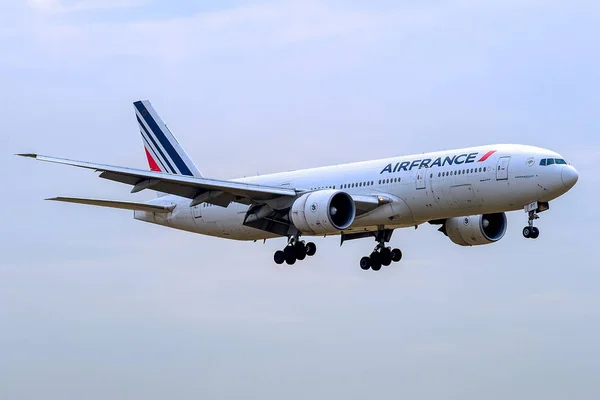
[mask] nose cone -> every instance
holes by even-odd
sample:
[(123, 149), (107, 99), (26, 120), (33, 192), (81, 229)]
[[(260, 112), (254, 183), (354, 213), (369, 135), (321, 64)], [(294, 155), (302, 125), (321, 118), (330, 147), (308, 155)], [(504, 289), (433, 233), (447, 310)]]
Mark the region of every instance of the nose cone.
[(561, 173), (561, 178), (564, 185), (567, 189), (571, 189), (576, 183), (578, 180), (578, 173), (575, 168), (569, 165), (568, 166), (564, 166)]

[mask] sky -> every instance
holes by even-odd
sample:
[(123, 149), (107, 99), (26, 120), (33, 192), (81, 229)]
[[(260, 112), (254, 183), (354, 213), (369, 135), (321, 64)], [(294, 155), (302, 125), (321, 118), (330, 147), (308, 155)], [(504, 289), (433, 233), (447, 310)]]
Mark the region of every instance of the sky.
[[(517, 0), (491, 1), (252, 1), (50, 0), (4, 1), (0, 1), (0, 180), (3, 184), (0, 253), (0, 399), (164, 399), (239, 399), (411, 398), (428, 399), (596, 399), (600, 397), (600, 279), (597, 216), (593, 205), (600, 194), (600, 3), (591, 1)], [(403, 261), (377, 273), (361, 271), (357, 262), (376, 244), (367, 238), (339, 245), (338, 237), (316, 238), (317, 255), (291, 267), (274, 265), (272, 255), (286, 239), (246, 243), (201, 236), (134, 221), (130, 212), (42, 201), (56, 195), (142, 201), (152, 198), (152, 193), (129, 194), (130, 187), (96, 178), (93, 172), (14, 157), (15, 153), (29, 152), (147, 169), (131, 101), (149, 98), (206, 177), (227, 178), (494, 143), (522, 143), (556, 150), (580, 171), (579, 183), (536, 221), (541, 233), (537, 241), (522, 238), (525, 212), (509, 213), (506, 237), (492, 245), (466, 248), (455, 245), (431, 225), (395, 231), (391, 244), (404, 250)]]

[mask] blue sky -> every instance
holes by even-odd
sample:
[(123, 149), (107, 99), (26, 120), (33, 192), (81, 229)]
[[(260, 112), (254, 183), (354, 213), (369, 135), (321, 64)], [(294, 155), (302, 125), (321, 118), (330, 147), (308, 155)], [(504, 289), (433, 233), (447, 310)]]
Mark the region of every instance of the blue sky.
[[(3, 126), (0, 136), (0, 178), (4, 185), (0, 255), (0, 398), (215, 398), (383, 398), (598, 399), (600, 309), (597, 226), (593, 203), (600, 193), (600, 131), (599, 4), (589, 1), (409, 1), (155, 2), (141, 0), (79, 1), (35, 0), (0, 3), (0, 104)], [(429, 225), (395, 232), (392, 243), (406, 254), (401, 265), (374, 273), (360, 271), (357, 260), (374, 246), (368, 239), (340, 245), (337, 238), (317, 239), (318, 255), (292, 268), (275, 267), (271, 254), (285, 242), (239, 243), (179, 232), (134, 221), (130, 213), (42, 201), (56, 195), (145, 200), (151, 193), (129, 194), (128, 187), (98, 179), (91, 172), (19, 159), (13, 153), (30, 152), (146, 168), (131, 101), (149, 98), (207, 177), (225, 178), (492, 143), (524, 143), (558, 151), (581, 172), (578, 185), (541, 215), (538, 241), (522, 239), (525, 213), (510, 213), (508, 235), (495, 245), (461, 249)]]

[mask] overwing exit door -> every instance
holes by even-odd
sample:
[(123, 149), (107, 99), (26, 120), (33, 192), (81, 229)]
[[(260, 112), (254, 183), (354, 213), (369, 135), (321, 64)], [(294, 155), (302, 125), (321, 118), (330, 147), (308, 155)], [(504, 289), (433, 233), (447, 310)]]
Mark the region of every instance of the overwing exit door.
[(498, 161), (496, 172), (497, 172), (497, 180), (507, 180), (508, 178), (508, 167), (510, 160), (510, 156), (505, 156), (507, 157), (500, 157)]

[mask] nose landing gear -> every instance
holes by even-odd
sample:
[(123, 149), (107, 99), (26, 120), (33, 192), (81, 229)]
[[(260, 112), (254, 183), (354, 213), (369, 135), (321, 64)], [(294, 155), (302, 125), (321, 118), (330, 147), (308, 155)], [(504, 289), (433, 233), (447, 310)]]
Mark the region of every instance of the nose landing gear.
[(527, 227), (523, 228), (523, 236), (526, 238), (530, 238), (535, 239), (539, 237), (539, 229), (535, 227), (531, 226), (525, 226)]
[(536, 219), (539, 219), (539, 215), (537, 213), (549, 209), (549, 204), (546, 202), (539, 203), (537, 202), (533, 202), (525, 206), (525, 211), (528, 215), (528, 226), (524, 227), (522, 233), (525, 238), (529, 238), (536, 239), (539, 237), (539, 229), (533, 226)]
[(300, 241), (297, 237), (290, 237), (288, 244), (283, 250), (279, 250), (274, 253), (274, 260), (276, 264), (280, 264), (287, 263), (288, 265), (292, 265), (299, 261), (304, 260), (308, 256), (313, 256), (316, 252), (316, 245), (312, 242), (305, 243), (304, 241)]

